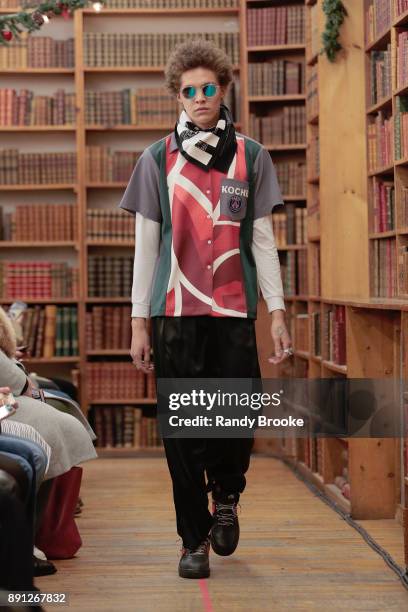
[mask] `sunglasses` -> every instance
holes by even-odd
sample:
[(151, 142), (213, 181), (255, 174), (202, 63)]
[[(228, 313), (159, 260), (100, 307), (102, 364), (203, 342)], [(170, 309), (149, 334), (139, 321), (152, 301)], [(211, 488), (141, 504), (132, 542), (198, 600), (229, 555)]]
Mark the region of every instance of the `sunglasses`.
[(181, 90), (181, 94), (187, 99), (191, 99), (195, 98), (198, 89), (201, 89), (205, 97), (210, 98), (215, 96), (217, 91), (220, 86), (214, 83), (208, 83), (203, 85), (199, 88), (194, 86), (187, 86)]

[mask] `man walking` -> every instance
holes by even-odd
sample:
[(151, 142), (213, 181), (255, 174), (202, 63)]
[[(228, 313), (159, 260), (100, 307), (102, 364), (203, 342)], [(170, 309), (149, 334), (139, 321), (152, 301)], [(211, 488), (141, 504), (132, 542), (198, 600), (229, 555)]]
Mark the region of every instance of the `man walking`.
[[(278, 363), (292, 354), (291, 341), (284, 320), (285, 307), (279, 261), (271, 223), (271, 210), (283, 202), (271, 156), (261, 144), (235, 131), (230, 111), (222, 102), (233, 77), (231, 62), (224, 52), (208, 41), (196, 40), (180, 44), (170, 56), (165, 70), (166, 84), (182, 105), (182, 110), (173, 132), (147, 148), (140, 157), (119, 206), (136, 215), (134, 274), (132, 293), (132, 340), (131, 355), (137, 368), (145, 372), (152, 370), (147, 319), (151, 317), (155, 377), (198, 378), (260, 378), (255, 332), (255, 324), (259, 285), (271, 316), (271, 335), (275, 354), (269, 361)], [(178, 575), (187, 578), (209, 577), (209, 548), (221, 555), (230, 555), (237, 546), (239, 538), (237, 504), (246, 484), (245, 474), (249, 466), (253, 438), (213, 439), (163, 438), (172, 483), (178, 533), (183, 543)], [(213, 515), (208, 508), (208, 491), (213, 498)]]

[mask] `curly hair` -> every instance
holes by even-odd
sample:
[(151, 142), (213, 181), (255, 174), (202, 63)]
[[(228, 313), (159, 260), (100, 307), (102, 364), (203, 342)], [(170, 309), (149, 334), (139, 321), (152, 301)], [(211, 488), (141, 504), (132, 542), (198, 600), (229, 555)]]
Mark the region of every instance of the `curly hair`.
[(169, 57), (165, 69), (165, 84), (168, 90), (175, 95), (179, 92), (182, 75), (185, 71), (199, 67), (203, 67), (213, 71), (217, 76), (218, 81), (221, 86), (227, 86), (233, 81), (233, 69), (231, 61), (224, 51), (211, 42), (203, 39), (193, 39), (177, 45)]

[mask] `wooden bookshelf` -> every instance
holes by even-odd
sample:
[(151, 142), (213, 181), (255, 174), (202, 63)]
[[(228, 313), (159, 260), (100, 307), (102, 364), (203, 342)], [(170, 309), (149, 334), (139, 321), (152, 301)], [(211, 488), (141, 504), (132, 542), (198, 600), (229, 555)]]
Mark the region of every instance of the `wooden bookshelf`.
[(0, 74), (15, 75), (22, 75), (26, 76), (37, 75), (53, 76), (66, 75), (74, 75), (75, 70), (72, 68), (65, 68), (59, 67), (61, 68), (8, 68), (10, 69), (2, 68), (0, 70)]
[(5, 241), (0, 241), (0, 248), (4, 249), (15, 248), (56, 248), (71, 247), (76, 249), (80, 248), (77, 242), (71, 241), (48, 241), (38, 242), (34, 241), (30, 242), (26, 241)]
[(104, 8), (101, 12), (96, 12), (92, 9), (83, 9), (84, 14), (99, 18), (117, 16), (138, 16), (145, 15), (155, 17), (153, 16), (191, 15), (195, 16), (204, 15), (215, 15), (220, 16), (239, 15), (239, 8), (200, 8), (169, 8), (165, 9), (151, 8), (125, 8), (121, 9), (111, 8)]
[(26, 126), (22, 127), (18, 126), (2, 126), (0, 131), (9, 132), (69, 132), (75, 130), (75, 126), (71, 125), (62, 125), (44, 126), (34, 125), (32, 126)]
[(56, 183), (54, 184), (18, 184), (20, 185), (4, 184), (0, 185), (0, 191), (36, 191), (59, 190), (71, 190), (75, 191), (78, 189), (77, 184), (65, 183)]
[[(341, 41), (346, 50), (332, 64), (326, 57), (310, 50), (310, 37), (306, 46), (307, 70), (317, 69), (319, 112), (308, 112), (307, 133), (308, 156), (318, 133), (321, 169), (319, 174), (313, 175), (308, 161), (307, 205), (308, 209), (308, 272), (309, 294), (287, 297), (287, 320), (295, 350), (292, 360), (280, 368), (271, 366), (266, 360), (271, 351), (271, 343), (259, 342), (259, 353), (263, 377), (328, 378), (335, 377), (406, 380), (408, 376), (408, 295), (399, 291), (389, 296), (375, 295), (370, 279), (374, 263), (371, 245), (377, 240), (390, 239), (397, 245), (406, 245), (406, 223), (402, 222), (403, 216), (401, 188), (408, 187), (408, 159), (394, 159), (369, 171), (367, 132), (371, 117), (382, 111), (395, 118), (397, 96), (408, 94), (405, 85), (396, 88), (396, 61), (397, 27), (408, 24), (408, 12), (400, 18), (391, 13), (391, 24), (367, 44), (362, 35), (366, 20), (368, 1), (360, 6), (346, 2), (346, 9), (353, 12), (353, 21), (346, 19), (341, 32)], [(340, 438), (257, 440), (258, 450), (283, 456), (340, 507), (354, 518), (384, 520), (384, 530), (392, 518), (401, 524), (401, 548), (405, 538), (405, 562), (408, 567), (408, 435), (401, 441), (397, 438)], [(316, 318), (320, 316), (320, 336), (324, 339), (324, 317), (330, 309), (344, 306), (346, 362), (337, 364), (324, 353), (315, 355), (313, 328)], [(394, 228), (374, 231), (373, 191), (369, 183), (383, 179), (395, 183)], [(370, 98), (370, 52), (386, 50), (388, 43), (391, 47), (391, 92), (374, 100)], [(258, 337), (268, 338), (270, 322), (262, 304), (257, 323)], [(297, 315), (307, 315), (307, 342), (300, 349), (299, 342), (304, 340), (295, 324)], [(308, 20), (314, 7), (319, 9), (318, 23), (320, 32), (324, 23), (320, 0), (306, 1)], [(315, 270), (312, 264), (319, 248), (321, 289), (317, 292)], [(335, 485), (342, 472), (347, 476), (347, 487)], [(357, 113), (351, 113), (350, 100), (351, 90), (354, 108), (362, 109)]]
[[(72, 304), (78, 307), (79, 355), (70, 359), (61, 357), (28, 359), (24, 362), (42, 373), (55, 371), (69, 376), (72, 368), (78, 368), (80, 375), (79, 397), (82, 410), (86, 415), (91, 407), (104, 404), (117, 405), (120, 409), (125, 405), (155, 405), (156, 400), (149, 398), (127, 398), (120, 400), (106, 399), (92, 401), (87, 393), (86, 366), (89, 361), (129, 359), (129, 349), (87, 350), (85, 334), (86, 311), (95, 305), (118, 306), (130, 304), (130, 295), (119, 297), (91, 297), (87, 295), (88, 253), (112, 253), (134, 248), (134, 241), (88, 239), (86, 229), (88, 208), (98, 207), (99, 190), (103, 190), (115, 209), (129, 181), (88, 181), (85, 170), (86, 146), (100, 141), (101, 136), (106, 134), (106, 143), (115, 142), (111, 147), (121, 148), (120, 143), (129, 143), (132, 137), (132, 150), (141, 150), (151, 142), (173, 129), (174, 123), (154, 123), (135, 125), (87, 124), (85, 114), (85, 94), (88, 89), (107, 89), (104, 81), (111, 83), (110, 89), (118, 90), (128, 85), (132, 78), (132, 88), (161, 85), (164, 66), (112, 66), (96, 67), (84, 65), (84, 33), (108, 30), (110, 19), (119, 24), (134, 23), (138, 33), (137, 25), (148, 19), (150, 32), (183, 31), (196, 31), (198, 36), (204, 31), (238, 30), (243, 18), (240, 3), (235, 8), (187, 9), (104, 9), (99, 14), (92, 9), (76, 10), (70, 23), (65, 24), (61, 18), (53, 19), (47, 31), (35, 34), (53, 36), (53, 24), (63, 24), (63, 34), (57, 29), (57, 37), (73, 36), (75, 40), (75, 66), (71, 68), (16, 68), (0, 69), (0, 75), (11, 80), (24, 76), (29, 84), (16, 83), (16, 88), (26, 87), (35, 90), (37, 81), (40, 85), (46, 78), (57, 87), (76, 91), (76, 125), (40, 125), (0, 127), (0, 132), (11, 139), (15, 135), (21, 139), (26, 134), (39, 142), (37, 150), (43, 150), (39, 139), (62, 136), (75, 139), (75, 149), (77, 156), (77, 179), (75, 184), (0, 185), (0, 195), (7, 197), (14, 192), (26, 196), (26, 192), (42, 193), (68, 191), (78, 208), (78, 239), (74, 242), (25, 242), (8, 241), (0, 242), (0, 252), (6, 258), (7, 249), (12, 249), (11, 253), (26, 252), (31, 254), (39, 247), (48, 252), (50, 260), (59, 249), (71, 249), (79, 270), (79, 298), (48, 300), (24, 300), (29, 304)], [(101, 456), (129, 456), (138, 456), (144, 453), (163, 453), (162, 449), (113, 449), (99, 449)], [(238, 130), (244, 129), (243, 113), (245, 96), (245, 85), (242, 91), (237, 90), (241, 115), (235, 125)], [(235, 79), (240, 82), (244, 80), (242, 59), (246, 56), (241, 51), (240, 62), (233, 66)], [(169, 17), (169, 27), (163, 29), (163, 22)], [(17, 12), (15, 8), (1, 11), (2, 13)], [(200, 25), (193, 26), (196, 18), (200, 19)], [(72, 34), (64, 33), (72, 27)], [(5, 305), (12, 301), (0, 300)]]
[(26, 365), (35, 364), (35, 365), (42, 364), (71, 364), (76, 363), (80, 360), (79, 356), (75, 356), (59, 357), (54, 357), (47, 358), (43, 357), (39, 358), (31, 357), (22, 359)]
[[(276, 45), (271, 39), (265, 39), (264, 34), (257, 29), (259, 24), (268, 17), (256, 11), (268, 10), (277, 5), (270, 2), (262, 3), (249, 0), (241, 0), (242, 67), (241, 72), (243, 93), (245, 99), (244, 103), (243, 122), (245, 132), (263, 144), (270, 152), (275, 166), (280, 163), (306, 161), (307, 145), (304, 138), (290, 144), (277, 142), (273, 143), (251, 130), (251, 117), (260, 117), (261, 127), (263, 131), (263, 117), (275, 117), (284, 112), (284, 107), (305, 108), (306, 94), (304, 87), (305, 79), (305, 63), (306, 39)], [(251, 64), (283, 60), (301, 63), (303, 67), (303, 88), (296, 93), (263, 93), (259, 92), (255, 95), (251, 88)], [(306, 254), (307, 246), (305, 241), (303, 244), (277, 244), (281, 264), (287, 261), (289, 257), (297, 258), (302, 253)], [(297, 194), (290, 193), (282, 186), (282, 191), (285, 203), (292, 202), (296, 209), (305, 208), (307, 193)], [(300, 294), (292, 295), (291, 291), (285, 289), (285, 298), (289, 308), (294, 308)], [(301, 10), (303, 6), (302, 1), (290, 0), (278, 6), (287, 5), (291, 10), (297, 7)], [(266, 338), (270, 335), (269, 330), (264, 333), (258, 334), (258, 338)], [(261, 450), (264, 441), (257, 441), (255, 448)], [(258, 340), (260, 354), (264, 353), (261, 340)], [(277, 214), (285, 213), (285, 208), (277, 207)], [(261, 316), (260, 321), (266, 314), (260, 302)], [(273, 39), (277, 41), (287, 40), (286, 36)], [(269, 325), (269, 321), (265, 320), (265, 326)], [(298, 357), (303, 354), (300, 350)]]

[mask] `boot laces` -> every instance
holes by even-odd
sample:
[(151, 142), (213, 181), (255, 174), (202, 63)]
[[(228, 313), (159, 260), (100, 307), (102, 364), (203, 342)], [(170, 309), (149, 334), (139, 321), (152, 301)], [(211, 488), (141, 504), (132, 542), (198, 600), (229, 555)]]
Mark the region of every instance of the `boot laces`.
[(234, 520), (237, 515), (237, 503), (227, 504), (219, 502), (215, 502), (215, 511), (217, 519), (218, 524), (228, 526), (234, 524)]
[(208, 537), (202, 542), (194, 549), (192, 549), (182, 546), (181, 550), (181, 554), (188, 553), (206, 553), (210, 542)]

